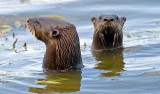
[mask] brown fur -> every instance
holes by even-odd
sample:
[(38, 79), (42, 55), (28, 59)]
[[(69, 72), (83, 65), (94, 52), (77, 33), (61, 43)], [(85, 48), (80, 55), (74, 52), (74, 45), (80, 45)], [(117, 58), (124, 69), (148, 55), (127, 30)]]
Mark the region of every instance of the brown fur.
[(94, 26), (94, 30), (95, 29), (93, 37), (92, 50), (109, 50), (119, 48), (123, 46), (123, 26), (126, 20), (126, 18), (124, 17), (119, 18), (117, 15), (106, 14), (104, 15), (100, 15), (98, 19), (95, 17), (91, 18), (91, 20)]
[(79, 39), (75, 26), (72, 24), (61, 20), (50, 18), (45, 17), (42, 17), (38, 18), (31, 18), (27, 20), (26, 28), (29, 29), (30, 32), (39, 40), (43, 41), (46, 45), (46, 52), (43, 61), (43, 66), (44, 70), (48, 71), (61, 70), (79, 69), (83, 67), (81, 56)]

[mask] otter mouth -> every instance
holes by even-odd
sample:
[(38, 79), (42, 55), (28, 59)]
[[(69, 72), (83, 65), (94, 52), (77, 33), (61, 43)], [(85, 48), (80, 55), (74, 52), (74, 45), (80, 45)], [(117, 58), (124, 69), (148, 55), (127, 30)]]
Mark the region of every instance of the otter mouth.
[(105, 27), (103, 31), (102, 29), (102, 33), (106, 35), (113, 34), (117, 33), (118, 31), (118, 29), (116, 28), (110, 27), (106, 27), (106, 29)]
[(111, 47), (111, 48), (115, 46), (117, 40), (118, 42), (119, 38), (118, 37), (120, 33), (118, 29), (116, 28), (111, 27), (107, 27), (100, 33), (99, 34), (100, 38), (102, 43), (104, 47)]
[(36, 36), (35, 32), (36, 34), (36, 32), (33, 28), (32, 29), (28, 23), (26, 25), (25, 23), (25, 28), (27, 32), (31, 32), (31, 33), (35, 38)]
[(31, 32), (31, 34), (39, 40), (43, 40), (42, 39), (40, 36), (36, 36), (36, 31), (28, 25), (27, 24), (25, 25), (26, 29), (27, 32)]
[[(45, 44), (47, 40), (51, 40), (48, 38), (51, 38), (47, 36), (45, 31), (44, 33), (42, 29), (41, 31), (38, 26), (37, 28), (34, 24), (35, 23), (26, 23), (25, 26), (25, 28), (27, 32), (31, 32), (32, 35), (39, 40), (45, 42)], [(54, 32), (53, 33), (54, 36), (58, 36), (59, 34), (58, 35), (56, 31)]]

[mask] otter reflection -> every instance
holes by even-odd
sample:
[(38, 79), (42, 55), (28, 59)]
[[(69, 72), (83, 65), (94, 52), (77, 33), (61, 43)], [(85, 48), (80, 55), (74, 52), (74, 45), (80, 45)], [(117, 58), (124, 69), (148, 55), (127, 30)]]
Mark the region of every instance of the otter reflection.
[(57, 92), (61, 93), (66, 92), (75, 92), (80, 90), (81, 83), (80, 85), (81, 79), (81, 72), (79, 71), (71, 71), (73, 72), (59, 73), (47, 73), (47, 75), (46, 79), (39, 79), (35, 82), (38, 84), (46, 86), (42, 88), (36, 87), (31, 87), (29, 88), (29, 92), (38, 93), (38, 94), (40, 93), (45, 94)]
[(101, 73), (101, 76), (119, 76), (120, 74), (120, 72), (124, 71), (124, 64), (125, 64), (123, 60), (123, 49), (118, 49), (116, 50), (100, 51), (101, 52), (93, 51), (92, 53), (94, 57), (95, 57), (97, 61), (100, 61), (95, 68), (95, 69), (106, 70), (109, 72)]

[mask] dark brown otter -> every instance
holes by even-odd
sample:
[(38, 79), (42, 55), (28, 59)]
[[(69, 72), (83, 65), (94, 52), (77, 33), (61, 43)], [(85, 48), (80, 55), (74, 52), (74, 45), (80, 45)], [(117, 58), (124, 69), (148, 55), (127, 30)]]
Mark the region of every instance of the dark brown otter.
[(104, 15), (99, 16), (98, 20), (96, 17), (92, 17), (91, 20), (94, 26), (94, 30), (95, 29), (93, 37), (92, 50), (110, 50), (118, 48), (121, 48), (123, 44), (123, 26), (126, 20), (126, 18), (124, 17), (119, 18), (117, 15), (108, 14), (104, 14)]
[(46, 71), (55, 71), (53, 70), (60, 71), (74, 69), (81, 69), (83, 66), (81, 56), (79, 38), (76, 29), (76, 28), (73, 24), (60, 20), (52, 18), (44, 17), (41, 17), (37, 18), (32, 18), (28, 19), (26, 25), (26, 29), (30, 29), (29, 30), (37, 39), (42, 41), (45, 43), (46, 47), (46, 52), (44, 56), (43, 63), (43, 69)]

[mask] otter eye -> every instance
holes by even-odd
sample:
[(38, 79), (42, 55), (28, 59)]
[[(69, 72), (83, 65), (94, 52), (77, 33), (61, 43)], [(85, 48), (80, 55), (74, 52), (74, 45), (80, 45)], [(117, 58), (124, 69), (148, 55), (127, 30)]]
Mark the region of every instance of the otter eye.
[(52, 37), (58, 37), (60, 35), (58, 31), (54, 30), (52, 32)]
[(119, 20), (119, 18), (120, 17), (116, 16), (116, 20)]
[(100, 15), (99, 19), (101, 20), (102, 18)]

